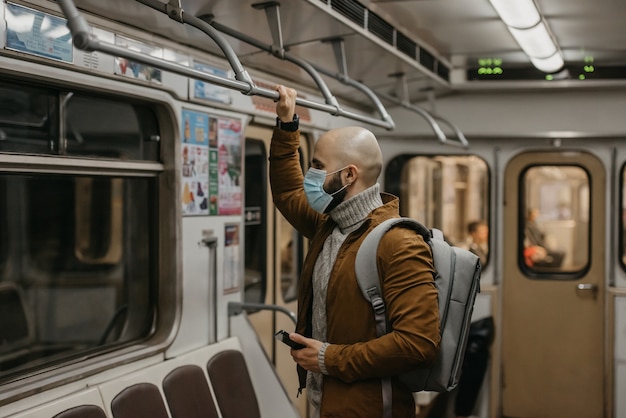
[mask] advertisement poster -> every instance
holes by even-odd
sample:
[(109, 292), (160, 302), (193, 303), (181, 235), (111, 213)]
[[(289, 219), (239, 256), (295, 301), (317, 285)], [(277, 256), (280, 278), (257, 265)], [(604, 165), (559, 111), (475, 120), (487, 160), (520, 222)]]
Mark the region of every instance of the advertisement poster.
[(242, 210), (242, 190), (241, 186), (242, 156), (242, 123), (240, 119), (226, 118), (219, 117), (202, 112), (183, 109), (181, 121), (181, 177), (182, 193), (181, 200), (183, 215), (240, 215)]
[(6, 47), (17, 51), (70, 63), (73, 63), (73, 50), (71, 34), (67, 26), (67, 20), (15, 4), (7, 3), (6, 8)]
[(224, 294), (235, 292), (239, 290), (240, 284), (240, 247), (239, 224), (233, 224), (231, 225), (226, 225), (225, 227), (224, 270), (224, 282), (223, 284)]
[(182, 204), (183, 214), (190, 215), (208, 215), (208, 190), (209, 168), (209, 146), (208, 137), (209, 117), (206, 113), (183, 110), (182, 115), (183, 124), (181, 153), (182, 157)]
[[(231, 104), (230, 90), (224, 87), (219, 86), (199, 80), (193, 80), (193, 90), (192, 95), (195, 99), (210, 100), (227, 104)], [(213, 67), (209, 65), (198, 62), (194, 62), (194, 69), (223, 78), (228, 78), (228, 71)]]
[[(159, 84), (162, 82), (162, 74), (160, 69), (120, 57), (116, 57), (114, 72), (127, 77), (153, 82)], [(132, 51), (139, 52), (145, 55), (160, 58), (164, 55), (161, 48), (149, 45), (116, 34), (115, 39), (115, 44), (128, 49)]]
[(237, 215), (241, 214), (242, 206), (242, 189), (241, 185), (242, 163), (242, 125), (241, 120), (228, 118), (218, 118), (217, 131), (217, 164), (218, 186), (218, 213), (221, 215)]

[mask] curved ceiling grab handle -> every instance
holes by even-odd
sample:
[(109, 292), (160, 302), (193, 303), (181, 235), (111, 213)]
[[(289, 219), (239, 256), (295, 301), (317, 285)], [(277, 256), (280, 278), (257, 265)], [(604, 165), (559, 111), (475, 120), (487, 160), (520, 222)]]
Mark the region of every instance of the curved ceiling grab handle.
[(432, 117), (436, 120), (448, 126), (453, 130), (456, 135), (457, 141), (450, 141), (447, 137), (445, 143), (451, 145), (459, 146), (464, 147), (469, 147), (469, 143), (468, 141), (460, 129), (449, 121), (436, 114), (432, 114)]
[[(150, 56), (113, 44), (99, 40), (96, 36), (92, 35), (89, 24), (80, 13), (72, 0), (57, 0), (67, 21), (67, 25), (71, 32), (74, 46), (82, 50), (89, 51), (99, 51), (114, 56), (125, 58), (186, 76), (191, 77), (221, 86), (240, 91), (245, 93), (252, 90), (254, 86), (251, 82), (244, 80), (234, 80), (206, 73), (172, 62)], [(241, 78), (245, 78), (245, 70), (239, 72)], [(164, 4), (156, 1), (159, 5), (164, 6)]]
[(334, 73), (317, 65), (311, 63), (310, 65), (320, 73), (335, 79), (344, 84), (355, 88), (363, 93), (373, 102), (384, 121), (387, 121), (390, 126), (388, 129), (395, 129), (395, 123), (374, 91), (364, 84), (352, 79), (348, 76), (347, 63), (345, 57), (345, 49), (343, 39), (339, 38), (333, 38), (323, 42), (331, 42), (332, 44), (339, 72), (338, 73)]
[[(72, 35), (73, 45), (82, 50), (90, 52), (97, 51), (113, 56), (124, 58), (187, 77), (203, 81), (240, 92), (247, 95), (256, 95), (276, 101), (280, 98), (277, 91), (255, 86), (248, 74), (243, 68), (232, 49), (213, 28), (205, 32), (214, 39), (218, 39), (218, 45), (224, 48), (228, 59), (236, 75), (235, 80), (196, 70), (186, 66), (147, 55), (107, 42), (102, 41), (92, 34), (88, 23), (80, 13), (72, 0), (57, 0), (60, 7), (67, 21), (67, 25)], [(388, 122), (367, 116), (345, 111), (334, 105), (320, 103), (297, 97), (296, 104), (301, 106), (385, 128), (390, 129)], [(184, 12), (171, 4), (176, 3), (180, 4), (180, 0), (171, 0), (167, 5), (157, 0), (137, 0), (165, 13), (176, 20), (190, 21), (204, 28), (209, 25), (197, 18), (190, 16), (184, 17)]]
[(325, 82), (321, 78), (316, 70), (307, 62), (291, 55), (283, 50), (275, 48), (274, 46), (265, 44), (249, 36), (220, 24), (213, 20), (213, 15), (205, 15), (198, 18), (198, 19), (205, 22), (217, 30), (251, 45), (261, 50), (264, 50), (280, 59), (291, 62), (305, 70), (315, 82), (325, 100), (326, 104), (334, 106), (339, 110), (340, 108), (337, 99), (333, 96)]
[(378, 93), (379, 95), (387, 100), (394, 102), (406, 109), (410, 110), (421, 115), (429, 124), (432, 128), (439, 141), (445, 144), (448, 140), (445, 134), (441, 128), (439, 124), (431, 114), (427, 111), (419, 106), (404, 102), (393, 96), (382, 93)]
[[(307, 61), (289, 54), (284, 48), (280, 21), (279, 6), (278, 2), (267, 2), (258, 4), (252, 7), (265, 10), (273, 41), (273, 45), (268, 45), (263, 43), (252, 37), (221, 24), (213, 19), (212, 14), (198, 17), (207, 22), (212, 26), (219, 31), (267, 52), (278, 58), (291, 62), (303, 69), (310, 75), (317, 85), (327, 104), (337, 107), (337, 112), (333, 115), (340, 116), (345, 116), (354, 119), (353, 113), (341, 109), (337, 100), (332, 94), (318, 73), (324, 74), (343, 82), (339, 77), (330, 73), (321, 71), (318, 67), (312, 64)], [(391, 130), (395, 128), (395, 124), (380, 101), (372, 91), (363, 85), (353, 81), (346, 77), (351, 82), (344, 82), (345, 83), (361, 90), (372, 100), (381, 114), (382, 120), (372, 119), (362, 120), (364, 121)]]
[(181, 4), (181, 0), (169, 0), (169, 4), (165, 4), (158, 0), (136, 0), (136, 1), (163, 13), (168, 15), (172, 19), (195, 27), (206, 34), (216, 43), (223, 53), (230, 65), (235, 75), (235, 79), (250, 84), (250, 90), (241, 92), (245, 94), (250, 94), (254, 91), (255, 85), (248, 73), (243, 67), (238, 57), (230, 45), (214, 28), (192, 15), (184, 13)]
[[(422, 115), (432, 127), (439, 141), (443, 144), (451, 145), (455, 146), (468, 147), (469, 143), (461, 131), (453, 124), (440, 116), (430, 112), (416, 105), (411, 104), (408, 97), (408, 86), (406, 80), (406, 75), (402, 73), (392, 75), (397, 78), (396, 93), (396, 97), (379, 93), (380, 96), (398, 104), (404, 108)], [(450, 140), (445, 134), (437, 120), (450, 127), (456, 133), (457, 140)]]

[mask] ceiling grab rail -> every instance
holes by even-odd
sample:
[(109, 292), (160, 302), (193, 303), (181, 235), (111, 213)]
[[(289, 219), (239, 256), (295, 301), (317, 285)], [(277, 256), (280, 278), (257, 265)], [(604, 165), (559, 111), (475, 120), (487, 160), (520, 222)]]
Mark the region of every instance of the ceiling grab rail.
[(433, 117), (438, 121), (445, 124), (453, 130), (457, 137), (459, 144), (454, 142), (450, 142), (451, 145), (463, 146), (464, 147), (469, 147), (469, 143), (465, 136), (459, 128), (455, 125), (446, 119), (437, 114), (435, 107), (435, 96), (434, 91), (432, 88), (427, 94), (428, 99), (430, 103), (431, 110), (430, 112)]
[(436, 114), (431, 113), (432, 117), (436, 120), (446, 125), (452, 129), (456, 135), (458, 141), (451, 141), (447, 138), (446, 144), (451, 145), (465, 147), (465, 148), (469, 147), (469, 142), (465, 136), (459, 128), (455, 125), (446, 119)]
[[(186, 23), (195, 27), (209, 36), (218, 46), (224, 54), (231, 67), (235, 74), (235, 79), (248, 83), (251, 87), (252, 92), (256, 86), (247, 72), (243, 67), (236, 54), (226, 40), (217, 33), (212, 27), (208, 26), (192, 15), (185, 14), (182, 8), (181, 0), (171, 0), (166, 4), (158, 0), (135, 0), (167, 15), (172, 19), (182, 23)], [(245, 94), (251, 94), (248, 92), (241, 92)]]
[[(213, 37), (219, 39), (218, 45), (223, 51), (237, 77), (242, 78), (241, 80), (226, 78), (207, 73), (173, 62), (143, 54), (99, 39), (91, 33), (91, 29), (88, 23), (76, 7), (73, 0), (57, 0), (67, 22), (67, 26), (71, 33), (74, 47), (88, 52), (97, 51), (113, 56), (124, 58), (187, 77), (203, 81), (240, 92), (247, 95), (256, 95), (276, 101), (280, 98), (277, 91), (255, 86), (241, 65), (233, 50), (213, 28), (209, 29)], [(358, 114), (343, 111), (334, 106), (297, 97), (296, 104), (304, 107), (382, 127), (389, 129), (389, 124), (384, 121)], [(157, 0), (142, 0), (142, 2), (153, 4), (157, 10), (164, 8), (169, 16), (185, 16), (180, 8), (180, 0), (170, 0), (167, 5)], [(210, 26), (199, 19), (194, 18), (200, 26)], [(185, 20), (191, 17), (187, 16)]]
[(310, 63), (318, 72), (334, 79), (344, 84), (355, 88), (365, 94), (374, 104), (384, 120), (388, 120), (391, 125), (395, 128), (395, 124), (375, 92), (364, 84), (349, 77), (347, 67), (347, 62), (345, 56), (345, 48), (343, 39), (339, 38), (333, 38), (321, 42), (329, 42), (332, 44), (335, 57), (339, 71), (338, 73), (334, 73), (313, 63)]
[[(433, 129), (439, 141), (443, 144), (464, 147), (468, 147), (469, 143), (460, 130), (453, 124), (439, 116), (431, 113), (421, 107), (410, 103), (408, 92), (408, 87), (406, 79), (406, 75), (401, 73), (391, 75), (397, 78), (396, 89), (396, 97), (382, 93), (378, 93), (378, 95), (388, 100), (396, 103), (406, 109), (417, 113), (421, 115), (426, 119)], [(437, 121), (438, 120), (442, 122), (454, 130), (458, 140), (456, 141), (448, 139)]]
[[(338, 109), (340, 106), (336, 98), (330, 91), (328, 87), (319, 74), (309, 63), (299, 58), (287, 53), (284, 47), (281, 24), (279, 2), (266, 2), (262, 3), (251, 4), (256, 9), (264, 9), (273, 41), (272, 45), (263, 44), (263, 43), (242, 33), (237, 33), (237, 38), (251, 45), (268, 52), (272, 55), (283, 60), (289, 61), (305, 70), (315, 82), (323, 96), (327, 104), (336, 106)], [(227, 33), (220, 29), (226, 28), (217, 22), (213, 22), (218, 26), (213, 26), (220, 32)], [(206, 20), (209, 16), (198, 17), (211, 25), (214, 16), (210, 16), (210, 22)]]
[[(278, 2), (267, 2), (252, 6), (258, 9), (265, 9), (266, 15), (273, 40), (273, 45), (268, 45), (249, 36), (219, 23), (214, 20), (214, 16), (209, 14), (198, 17), (208, 23), (219, 31), (267, 52), (276, 57), (293, 63), (302, 68), (312, 77), (320, 89), (325, 98), (327, 103), (335, 103), (338, 109), (337, 116), (350, 114), (339, 107), (336, 98), (332, 95), (324, 82), (319, 75), (319, 72), (341, 81), (339, 77), (331, 73), (322, 71), (315, 65), (307, 61), (294, 56), (286, 51), (284, 47), (280, 23), (279, 6)], [(372, 91), (359, 83), (349, 84), (357, 88), (366, 93), (369, 98), (373, 101), (382, 118), (380, 121), (376, 119), (377, 123), (375, 125), (391, 130), (395, 128), (395, 124), (390, 116), (380, 101)]]
[[(313, 79), (318, 87), (327, 104), (333, 106), (339, 111), (340, 107), (338, 101), (332, 94), (327, 86), (316, 71), (306, 62), (288, 54), (281, 47), (277, 47), (273, 45), (266, 45), (259, 41), (244, 34), (228, 28), (218, 23), (213, 20), (213, 15), (207, 14), (197, 18), (221, 32), (234, 37), (242, 41), (258, 48), (264, 50), (277, 57), (283, 60), (291, 62), (305, 70)], [(136, 0), (140, 2), (145, 0)]]
[[(91, 33), (89, 24), (80, 13), (72, 0), (57, 0), (67, 21), (67, 25), (72, 35), (73, 45), (79, 49), (90, 52), (97, 51), (105, 53), (109, 55), (121, 57), (166, 70), (182, 75), (192, 77), (224, 87), (240, 91), (247, 94), (253, 90), (254, 86), (249, 79), (246, 72), (240, 70), (241, 64), (235, 65), (233, 69), (236, 73), (236, 77), (243, 78), (243, 80), (234, 80), (205, 73), (199, 71), (176, 63), (167, 61), (147, 55), (113, 44), (99, 40), (96, 36)], [(167, 6), (162, 3), (158, 3), (164, 7)]]

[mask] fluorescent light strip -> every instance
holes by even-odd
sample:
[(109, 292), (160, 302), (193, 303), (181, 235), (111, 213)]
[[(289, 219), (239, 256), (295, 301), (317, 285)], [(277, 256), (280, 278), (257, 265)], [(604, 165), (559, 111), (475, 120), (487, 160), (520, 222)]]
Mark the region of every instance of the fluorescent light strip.
[(511, 34), (536, 68), (542, 71), (551, 73), (560, 70), (564, 65), (562, 56), (547, 29), (538, 10), (537, 9), (533, 0), (489, 0), (496, 11), (502, 20), (507, 26)]
[(542, 22), (537, 25), (529, 29), (525, 29), (521, 30), (510, 27), (508, 28), (515, 39), (520, 46), (528, 56), (536, 58), (544, 58), (552, 56), (557, 52), (557, 48), (553, 41), (544, 24)]
[(532, 0), (523, 1), (521, 0), (489, 0), (498, 14), (507, 26), (519, 29), (529, 28), (534, 26), (542, 19)]
[(563, 67), (564, 63), (563, 59), (560, 53), (556, 52), (555, 54), (547, 58), (539, 58), (529, 57), (534, 66), (541, 71), (548, 73), (554, 73), (558, 71)]

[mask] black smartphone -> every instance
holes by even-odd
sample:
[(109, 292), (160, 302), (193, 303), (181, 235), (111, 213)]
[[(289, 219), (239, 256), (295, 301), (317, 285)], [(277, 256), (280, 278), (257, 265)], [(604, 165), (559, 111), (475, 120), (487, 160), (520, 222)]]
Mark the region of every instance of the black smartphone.
[(305, 347), (304, 345), (297, 343), (293, 341), (289, 338), (289, 333), (283, 330), (279, 330), (275, 335), (275, 338), (291, 347), (292, 349), (297, 350), (302, 348)]

